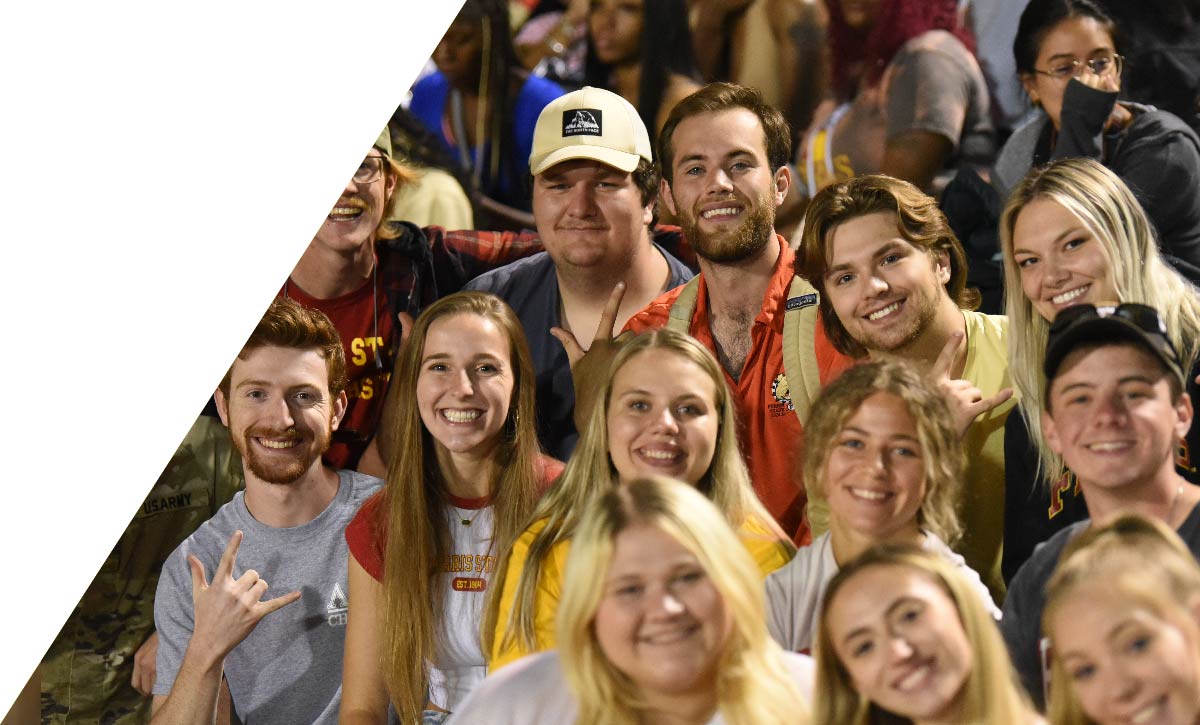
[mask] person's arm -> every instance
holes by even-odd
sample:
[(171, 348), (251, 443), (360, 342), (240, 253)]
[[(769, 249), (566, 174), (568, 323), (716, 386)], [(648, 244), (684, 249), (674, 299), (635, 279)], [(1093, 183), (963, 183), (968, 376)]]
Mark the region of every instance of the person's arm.
[(1157, 234), (1159, 248), (1167, 262), (1194, 284), (1200, 284), (1200, 171), (1200, 141), (1175, 118), (1167, 117), (1180, 126), (1171, 132), (1163, 129), (1140, 138), (1129, 138), (1130, 132), (1106, 165), (1126, 183), (1143, 207)]
[(986, 112), (986, 108), (971, 108), (976, 99), (973, 90), (983, 78), (963, 65), (971, 61), (964, 49), (962, 57), (957, 57), (948, 49), (919, 47), (903, 50), (893, 58), (886, 98), (887, 138), (881, 172), (906, 180), (928, 191), (937, 173), (941, 170), (959, 142), (970, 119)]
[(301, 592), (292, 592), (272, 600), (262, 601), (269, 585), (253, 570), (247, 570), (236, 581), (232, 575), (236, 562), (236, 554), (242, 540), (242, 532), (237, 531), (230, 539), (217, 567), (211, 584), (207, 581), (203, 564), (193, 555), (188, 556), (193, 588), (192, 592), (195, 625), (184, 656), (169, 695), (154, 697), (152, 723), (178, 725), (215, 723), (224, 660), (230, 651), (246, 638), (264, 616), (300, 598)]
[(709, 81), (727, 80), (721, 75), (729, 70), (721, 67), (726, 54), (738, 15), (744, 11), (753, 0), (694, 0), (691, 4), (691, 28), (693, 50), (697, 67), (703, 78)]
[(535, 231), (527, 230), (522, 232), (470, 230), (446, 230), (439, 227), (424, 227), (423, 231), (430, 246), (439, 295), (443, 296), (460, 290), (475, 277), (496, 268), (525, 257), (541, 252), (544, 248)]
[(1033, 593), (1030, 588), (1039, 586), (1030, 575), (1032, 562), (1027, 562), (1018, 573), (1007, 591), (999, 624), (1012, 664), (1027, 692), (1038, 706), (1042, 706), (1043, 694), (1039, 654), (1039, 645), (1041, 624), (1040, 619), (1041, 612), (1031, 611), (1030, 602)]
[(811, 0), (767, 0), (767, 14), (771, 19), (770, 31), (778, 51), (777, 61), (778, 83), (783, 92), (779, 107), (794, 130), (803, 129), (808, 125), (817, 106), (825, 95), (828, 83), (828, 58), (825, 34), (827, 16), (823, 3)]
[(152, 631), (151, 633), (135, 653), (133, 671), (131, 683), (135, 690), (144, 696), (149, 696), (152, 692), (156, 673), (155, 669), (158, 645), (158, 638), (157, 631)]
[(346, 627), (342, 682), (342, 698), (339, 713), (339, 722), (343, 725), (362, 725), (387, 722), (389, 699), (387, 688), (381, 669), (380, 616), (383, 603), (383, 591), (381, 586), (358, 562), (351, 553), (348, 564), (349, 610)]

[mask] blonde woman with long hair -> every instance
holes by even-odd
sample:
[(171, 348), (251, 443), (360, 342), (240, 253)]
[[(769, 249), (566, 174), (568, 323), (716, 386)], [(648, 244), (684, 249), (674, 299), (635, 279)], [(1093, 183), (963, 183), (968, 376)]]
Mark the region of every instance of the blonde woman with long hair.
[(1107, 725), (1111, 723), (1146, 722), (1194, 725), (1200, 722), (1200, 566), (1180, 537), (1163, 522), (1136, 515), (1124, 515), (1103, 526), (1088, 529), (1070, 544), (1048, 585), (1042, 625), (1052, 644), (1049, 718), (1056, 725)]
[(972, 583), (962, 576), (960, 569), (941, 556), (908, 544), (889, 544), (872, 549), (840, 570), (829, 584), (817, 634), (816, 649), (817, 677), (814, 689), (814, 725), (880, 725), (952, 723), (979, 725), (1045, 725), (1028, 701), (1013, 670), (1001, 635)]
[(806, 652), (811, 648), (824, 589), (842, 564), (853, 560), (870, 547), (890, 541), (915, 544), (952, 562), (973, 585), (988, 611), (998, 619), (1000, 612), (977, 573), (951, 548), (962, 532), (954, 506), (961, 486), (965, 458), (950, 409), (938, 387), (927, 382), (915, 369), (901, 362), (870, 362), (851, 368), (821, 391), (806, 425), (804, 479), (811, 501), (822, 504), (829, 514), (828, 530), (798, 552), (791, 562), (767, 576), (768, 627), (773, 638), (788, 651)]
[(784, 565), (795, 550), (755, 495), (738, 449), (733, 401), (718, 363), (702, 345), (686, 334), (664, 329), (637, 335), (622, 343), (611, 359), (577, 446), (559, 481), (538, 504), (531, 523), (501, 559), (483, 631), (493, 670), (524, 655), (555, 647), (554, 621), (569, 544), (590, 501), (615, 487), (644, 475), (667, 475), (691, 484), (713, 502), (749, 550), (762, 576)]
[(812, 686), (812, 662), (805, 656), (783, 653), (765, 632), (763, 595), (752, 559), (723, 514), (694, 488), (671, 478), (651, 477), (609, 489), (590, 503), (574, 534), (556, 620), (559, 649), (531, 656), (491, 676), (471, 697), (452, 722), (498, 725), (635, 725), (639, 724), (726, 725), (807, 724), (807, 696)]
[(350, 546), (349, 603), (340, 723), (386, 723), (389, 702), (404, 723), (439, 723), (485, 675), (485, 659), (479, 635), (483, 609), (498, 553), (520, 532), (543, 489), (562, 468), (558, 462), (541, 455), (535, 434), (534, 372), (520, 322), (504, 302), (489, 293), (463, 292), (439, 299), (418, 318), (401, 355), (395, 400), (404, 402), (398, 409), (387, 483), (380, 495), (366, 502), (345, 533)]
[[(1045, 383), (1043, 363), (1050, 325), (1060, 311), (1074, 305), (1134, 302), (1160, 309), (1170, 337), (1187, 368), (1194, 364), (1200, 351), (1200, 293), (1163, 259), (1145, 212), (1123, 181), (1106, 167), (1091, 159), (1071, 158), (1031, 172), (1013, 190), (1000, 221), (1005, 276), (1006, 313), (1009, 320), (1009, 369), (1019, 394), (1020, 415), (1009, 416), (1005, 431), (1006, 523), (1003, 571), (1009, 581), (1037, 544), (1068, 525), (1088, 516), (1071, 474), (1044, 441), (1041, 422)], [(1196, 484), (1200, 482), (1196, 467), (1200, 427), (1192, 426), (1180, 459), (1180, 473)]]

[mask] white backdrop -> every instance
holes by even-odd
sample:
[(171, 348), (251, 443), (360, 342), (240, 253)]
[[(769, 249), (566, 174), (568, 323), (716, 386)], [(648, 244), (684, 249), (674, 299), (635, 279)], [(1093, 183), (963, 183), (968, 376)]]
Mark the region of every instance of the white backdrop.
[(3, 361), (0, 466), (0, 644), (0, 715), (6, 711), (266, 306), (462, 4), (460, 0), (343, 0), (319, 3), (291, 0), (168, 2), (156, 0), (6, 2), (0, 13), (0, 335)]

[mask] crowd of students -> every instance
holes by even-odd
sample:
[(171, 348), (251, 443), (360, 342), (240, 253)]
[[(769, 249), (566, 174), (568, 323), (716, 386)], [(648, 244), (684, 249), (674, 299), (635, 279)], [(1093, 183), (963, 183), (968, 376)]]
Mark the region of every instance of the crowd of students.
[[(1200, 495), (1192, 401), (1200, 382), (1200, 143), (1190, 119), (1120, 98), (1127, 40), (1099, 0), (1027, 0), (1013, 24), (1012, 59), (1034, 109), (1018, 124), (991, 110), (990, 65), (977, 60), (971, 20), (987, 3), (901, 0), (603, 0), (530, 3), (466, 0), (407, 104), (380, 134), (30, 682), (44, 723), (567, 723), (1167, 723), (1200, 725)], [(438, 215), (446, 188), (462, 193), (453, 210), (494, 231), (447, 230)], [(768, 57), (778, 84), (765, 92), (733, 81), (758, 72)], [(797, 47), (806, 27), (826, 30), (827, 49)], [(762, 12), (794, 23), (774, 33)]]

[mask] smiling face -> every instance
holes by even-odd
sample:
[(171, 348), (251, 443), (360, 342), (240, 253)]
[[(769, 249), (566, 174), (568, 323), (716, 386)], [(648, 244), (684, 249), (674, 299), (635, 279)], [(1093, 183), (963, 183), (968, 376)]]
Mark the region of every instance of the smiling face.
[(363, 162), (363, 166), (377, 167), (383, 163), (382, 173), (373, 181), (366, 183), (359, 183), (351, 179), (347, 184), (339, 200), (323, 222), (312, 242), (312, 246), (320, 246), (337, 253), (352, 254), (373, 242), (375, 233), (383, 219), (387, 205), (395, 186), (395, 178), (387, 170), (385, 160), (379, 149), (373, 148)]
[(329, 446), (332, 433), (337, 427), (346, 407), (345, 395), (332, 396), (329, 391), (326, 362), (320, 351), (271, 346), (251, 349), (244, 359), (236, 359), (231, 369), (228, 398), (219, 389), (215, 396), (221, 420), (230, 428), (231, 437), (251, 475), (261, 481), (273, 484), (291, 484), (321, 465), (320, 457)]
[(1200, 720), (1200, 643), (1194, 641), (1197, 632), (1196, 621), (1186, 622), (1187, 613), (1181, 605), (1174, 621), (1132, 601), (1127, 594), (1114, 590), (1110, 583), (1083, 583), (1066, 596), (1050, 623), (1056, 656), (1061, 662), (1075, 696), (1086, 716), (1100, 725), (1139, 723), (1191, 725)]
[(824, 470), (823, 488), (830, 507), (831, 527), (836, 534), (844, 530), (880, 543), (898, 534), (918, 532), (917, 514), (924, 499), (926, 474), (924, 457), (915, 422), (903, 401), (896, 394), (877, 392), (865, 399), (833, 441)]
[(640, 246), (649, 246), (647, 227), (652, 218), (653, 204), (645, 205), (632, 175), (597, 161), (578, 159), (556, 164), (534, 178), (532, 208), (539, 235), (556, 268), (586, 269), (595, 267), (628, 269)]
[(955, 605), (942, 587), (926, 574), (905, 566), (868, 566), (845, 583), (826, 606), (826, 624), (835, 653), (861, 695), (887, 711), (915, 720), (955, 721), (972, 667), (971, 649)]
[(700, 366), (678, 353), (664, 348), (651, 348), (633, 356), (618, 370), (613, 380), (607, 419), (610, 458), (621, 482), (628, 482), (647, 475), (665, 475), (696, 485), (711, 465), (719, 430), (720, 412), (717, 405), (717, 391), (714, 382)]
[(678, 220), (689, 242), (701, 258), (714, 262), (735, 262), (753, 257), (763, 250), (772, 237), (775, 212), (786, 194), (791, 179), (785, 166), (773, 173), (769, 167), (764, 129), (757, 116), (747, 108), (702, 113), (685, 119), (676, 126), (671, 138), (673, 153), (672, 181), (663, 180), (661, 194), (664, 202)]
[(600, 650), (615, 669), (626, 675), (647, 698), (698, 694), (715, 688), (718, 662), (732, 631), (732, 619), (720, 593), (695, 555), (671, 536), (651, 524), (638, 523), (617, 534), (613, 555), (592, 624)]
[(1022, 290), (1036, 311), (1046, 320), (1052, 322), (1061, 310), (1074, 305), (1119, 301), (1111, 266), (1103, 245), (1074, 214), (1052, 199), (1038, 198), (1027, 204), (1020, 212), (1013, 227), (1013, 259), (1019, 271)]
[(1146, 486), (1154, 486), (1164, 472), (1173, 471), (1176, 443), (1189, 429), (1192, 416), (1191, 403), (1184, 394), (1173, 404), (1169, 374), (1152, 354), (1133, 343), (1078, 349), (1065, 356), (1050, 386), (1047, 409), (1042, 416), (1043, 432), (1048, 445), (1078, 477), (1086, 498), (1130, 500), (1145, 497)]
[(490, 319), (470, 314), (457, 314), (440, 318), (431, 323), (425, 338), (421, 366), (416, 385), (416, 401), (423, 424), (433, 438), (438, 449), (452, 455), (468, 455), (476, 459), (490, 454), (498, 442), (509, 411), (514, 389), (514, 375), (509, 342), (503, 331)]
[(897, 352), (917, 341), (935, 319), (941, 307), (949, 300), (945, 287), (950, 278), (949, 255), (943, 251), (932, 255), (904, 239), (899, 233), (896, 214), (892, 212), (876, 212), (851, 219), (834, 227), (828, 234), (828, 268), (824, 280), (825, 295), (849, 336), (869, 351)]
[(638, 62), (643, 26), (643, 10), (644, 0), (592, 0), (588, 17), (588, 26), (591, 43), (599, 60), (604, 64), (615, 65)]
[[(1115, 46), (1111, 35), (1102, 23), (1091, 17), (1081, 16), (1065, 19), (1046, 32), (1039, 49), (1034, 68), (1043, 71), (1051, 71), (1075, 61), (1085, 62), (1093, 59), (1112, 56), (1115, 52)], [(1070, 77), (1058, 78), (1035, 72), (1021, 75), (1021, 82), (1033, 103), (1040, 103), (1056, 129), (1060, 128), (1064, 93)], [(1115, 91), (1119, 89), (1120, 78), (1113, 73), (1101, 79), (1102, 87)]]

